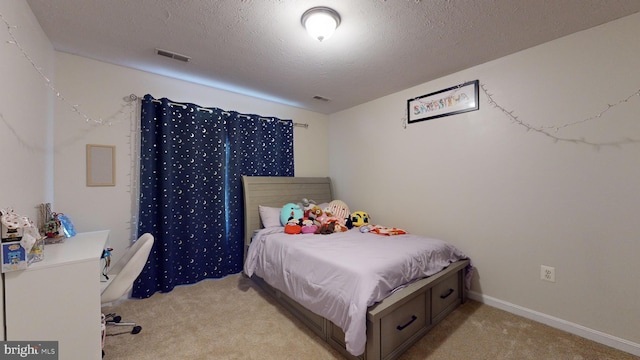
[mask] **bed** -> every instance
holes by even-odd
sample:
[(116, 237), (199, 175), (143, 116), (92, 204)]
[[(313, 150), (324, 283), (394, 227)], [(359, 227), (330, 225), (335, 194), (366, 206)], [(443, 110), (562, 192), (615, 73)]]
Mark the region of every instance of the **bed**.
[[(245, 177), (243, 181), (245, 213), (245, 273), (321, 338), (349, 359), (384, 360), (396, 359), (457, 307), (465, 301), (471, 270), (470, 260), (451, 245), (437, 239), (430, 239), (409, 234), (391, 237), (362, 233), (355, 229), (330, 235), (306, 234), (291, 235), (276, 227), (263, 228), (260, 213), (266, 207), (278, 208), (287, 203), (299, 203), (303, 198), (312, 199), (317, 203), (327, 203), (334, 200), (330, 178), (316, 177)], [(436, 253), (435, 259), (431, 254), (431, 246), (443, 247), (445, 254)], [(403, 253), (397, 260), (410, 263), (396, 263), (391, 253)], [(357, 250), (358, 263), (348, 256)], [(376, 281), (369, 281), (369, 272), (374, 272)], [(379, 257), (375, 251), (379, 246), (384, 255)], [(423, 247), (428, 256), (416, 250)], [(303, 273), (305, 266), (313, 271)], [(374, 257), (385, 261), (369, 261)], [(425, 266), (414, 266), (417, 261)], [(318, 266), (314, 261), (324, 261)]]

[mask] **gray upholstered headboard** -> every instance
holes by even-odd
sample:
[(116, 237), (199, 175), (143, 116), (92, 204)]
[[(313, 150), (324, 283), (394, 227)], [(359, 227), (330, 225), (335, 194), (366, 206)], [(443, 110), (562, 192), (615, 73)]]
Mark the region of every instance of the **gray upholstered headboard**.
[(244, 252), (245, 256), (254, 231), (260, 229), (262, 226), (259, 213), (259, 205), (274, 207), (281, 207), (287, 203), (300, 203), (303, 198), (311, 199), (318, 203), (329, 202), (333, 200), (331, 182), (330, 178), (326, 177), (275, 177), (253, 176), (242, 176), (244, 199), (245, 247)]

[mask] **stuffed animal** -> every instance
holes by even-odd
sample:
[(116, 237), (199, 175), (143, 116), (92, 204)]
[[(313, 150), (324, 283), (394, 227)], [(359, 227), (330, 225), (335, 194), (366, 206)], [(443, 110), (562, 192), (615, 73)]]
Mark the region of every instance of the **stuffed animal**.
[(334, 200), (329, 203), (329, 210), (331, 215), (339, 219), (339, 223), (344, 226), (346, 223), (346, 221), (349, 217), (350, 212), (349, 208), (346, 203), (340, 200)]
[(364, 226), (365, 225), (369, 225), (370, 220), (370, 216), (366, 212), (362, 211), (357, 211), (353, 213), (352, 213), (349, 218), (353, 226), (358, 227)]
[(341, 224), (340, 222), (336, 222), (335, 226), (334, 227), (334, 232), (345, 232), (349, 230), (346, 226), (346, 225)]
[(307, 218), (309, 217), (309, 214), (312, 209), (316, 204), (317, 203), (313, 200), (303, 198), (301, 203), (299, 204), (300, 206), (303, 210), (304, 217)]
[(341, 232), (348, 231), (348, 228), (340, 223), (337, 218), (333, 217), (332, 218), (328, 218), (318, 229), (315, 234), (330, 234), (336, 232)]
[(335, 225), (337, 223), (333, 222), (328, 222), (330, 223), (324, 223), (320, 226), (316, 232), (316, 234), (324, 234), (322, 235), (330, 234), (334, 233)]
[(318, 230), (319, 226), (315, 225), (313, 221), (309, 219), (306, 219), (302, 221), (301, 233), (304, 234), (311, 234), (315, 233)]
[(345, 225), (348, 229), (352, 229), (354, 226), (350, 217), (349, 216), (346, 220)]
[(302, 228), (299, 224), (298, 220), (291, 218), (287, 223), (284, 228), (284, 232), (288, 234), (300, 234)]
[(299, 222), (303, 217), (303, 211), (301, 207), (297, 204), (292, 203), (288, 203), (283, 206), (281, 211), (280, 220), (283, 226), (287, 225), (287, 224), (290, 219), (294, 219)]
[(316, 213), (315, 221), (319, 224), (318, 226), (326, 222), (327, 218), (331, 217), (332, 215), (330, 211), (329, 207), (327, 207), (323, 209), (314, 209), (314, 213)]
[(339, 200), (333, 200), (324, 210), (321, 216), (316, 217), (316, 221), (320, 221), (320, 226), (316, 233), (323, 234), (329, 234), (335, 232), (341, 232), (349, 230), (346, 224), (349, 217), (348, 208), (345, 203)]
[(312, 220), (314, 225), (319, 226), (321, 225), (321, 221), (324, 213), (322, 209), (318, 206), (314, 205), (310, 210), (307, 216), (309, 218), (308, 219)]

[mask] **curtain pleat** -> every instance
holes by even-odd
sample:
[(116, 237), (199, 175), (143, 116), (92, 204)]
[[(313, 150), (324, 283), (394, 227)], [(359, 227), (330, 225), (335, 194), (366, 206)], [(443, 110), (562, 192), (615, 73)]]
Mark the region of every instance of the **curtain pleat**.
[(293, 149), (293, 121), (284, 121), (277, 119), (265, 119), (255, 115), (247, 116), (234, 113), (229, 117), (227, 129), (229, 149), (228, 154), (228, 181), (227, 185), (228, 205), (228, 221), (230, 252), (232, 259), (232, 263), (238, 266), (235, 272), (241, 272), (243, 263), (244, 229), (244, 206), (241, 177), (245, 175), (252, 176), (294, 176)]

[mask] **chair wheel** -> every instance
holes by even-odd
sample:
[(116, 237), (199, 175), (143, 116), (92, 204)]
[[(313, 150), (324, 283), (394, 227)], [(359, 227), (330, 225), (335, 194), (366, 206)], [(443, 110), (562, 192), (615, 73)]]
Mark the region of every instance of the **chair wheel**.
[(142, 327), (140, 326), (134, 326), (131, 332), (133, 334), (138, 334), (142, 329)]
[(121, 322), (122, 318), (121, 316), (114, 316), (113, 321), (113, 322), (117, 323)]

